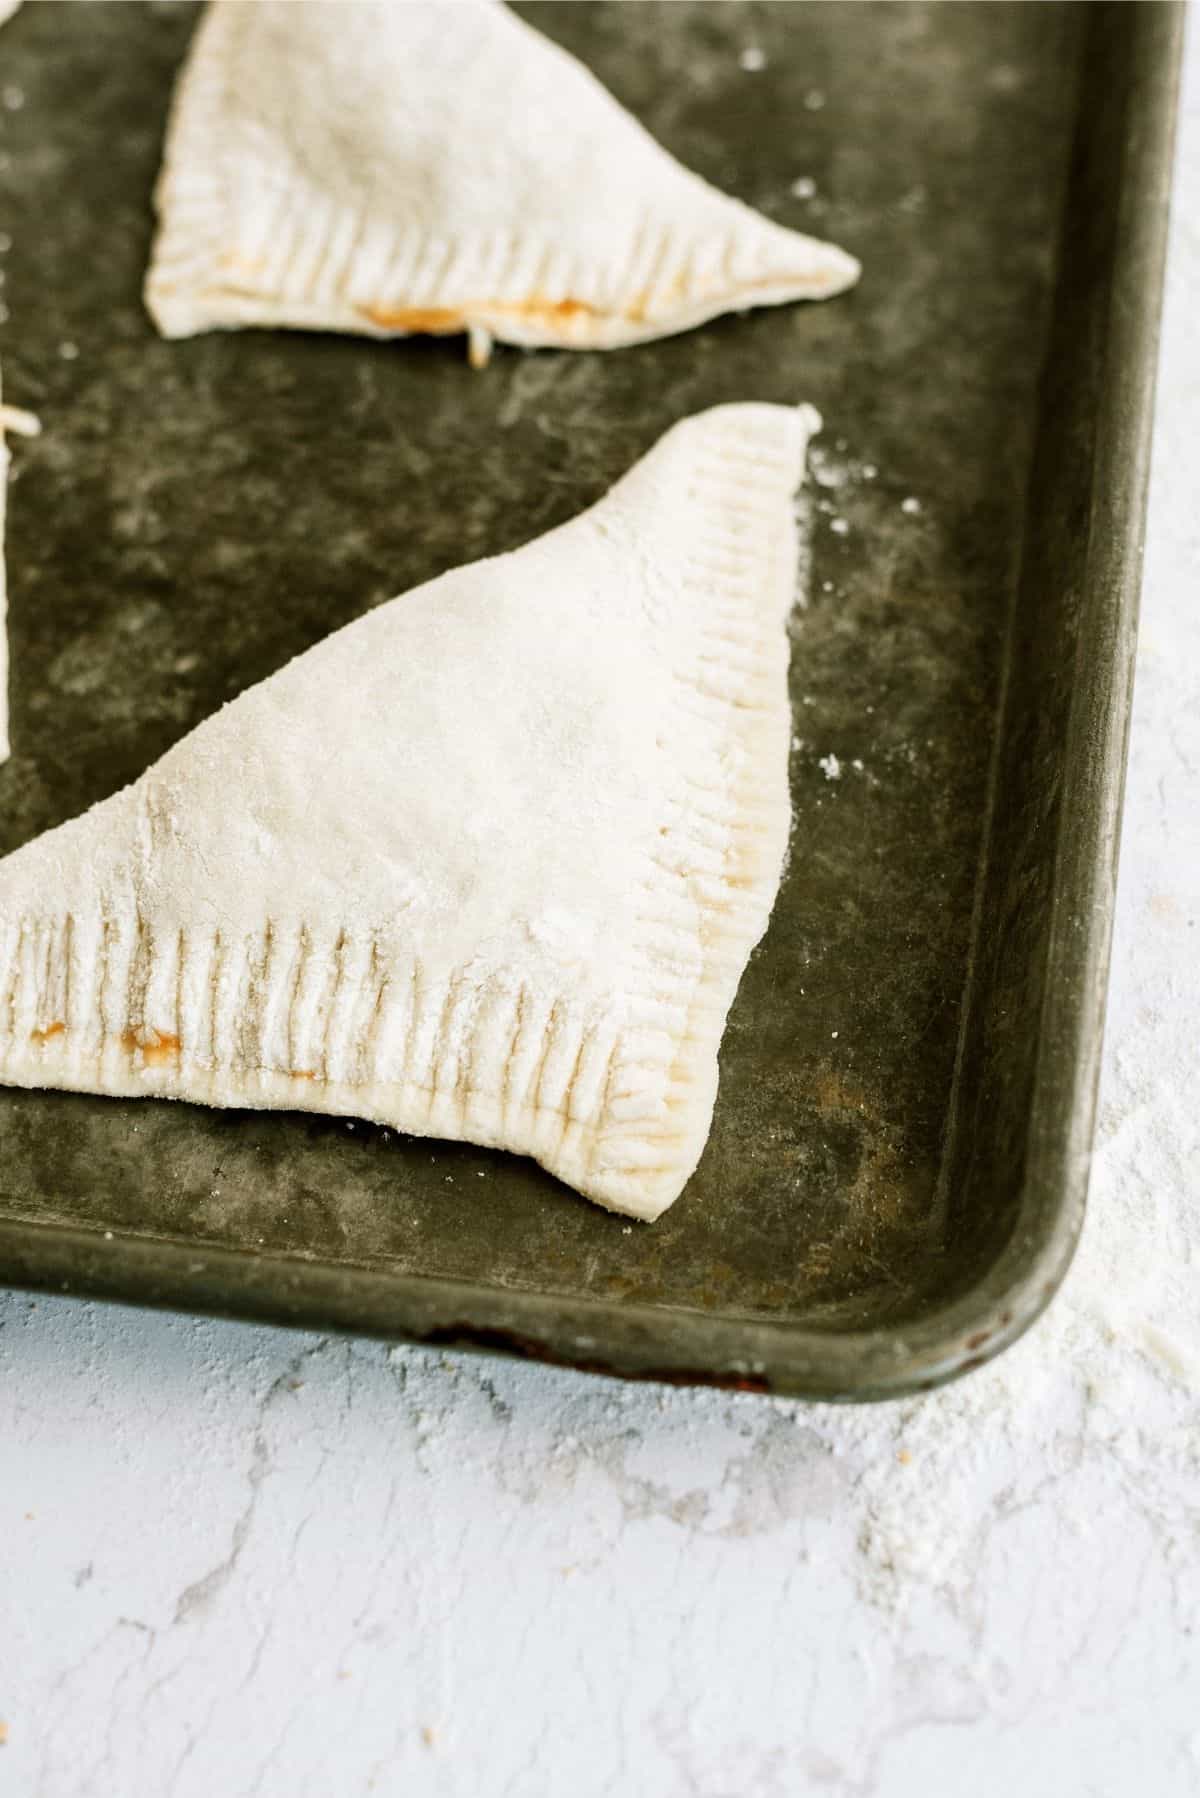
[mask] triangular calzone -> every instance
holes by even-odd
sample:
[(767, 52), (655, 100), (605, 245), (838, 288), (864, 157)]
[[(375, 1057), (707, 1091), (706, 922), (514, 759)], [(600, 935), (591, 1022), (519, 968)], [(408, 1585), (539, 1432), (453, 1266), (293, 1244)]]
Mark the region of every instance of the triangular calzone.
[(775, 224), (686, 170), (658, 145), (581, 64), (494, 0), (210, 0), (178, 86), (157, 195), (160, 226), (146, 286), (147, 304), (165, 336), (184, 336), (216, 326), (283, 325), (387, 335), (470, 331), (473, 360), (484, 359), (492, 337), (517, 344), (606, 349), (684, 330), (728, 310), (834, 294), (858, 278), (858, 263), (835, 247)]
[(651, 1220), (677, 1197), (707, 1140), (725, 1015), (775, 896), (789, 826), (787, 624), (799, 557), (793, 502), (815, 413), (750, 403), (721, 407), (678, 424), (593, 509), (515, 552), (454, 570), (351, 623), (206, 720), (130, 787), (0, 862), (0, 1079), (13, 1084), (346, 1114), (524, 1153), (605, 1206)]

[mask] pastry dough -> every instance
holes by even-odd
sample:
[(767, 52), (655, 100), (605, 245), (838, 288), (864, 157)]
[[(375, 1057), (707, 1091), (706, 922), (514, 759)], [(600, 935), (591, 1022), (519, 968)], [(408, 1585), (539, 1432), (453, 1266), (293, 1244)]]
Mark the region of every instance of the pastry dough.
[(21, 4), (21, 0), (0, 0), (0, 25), (10, 19)]
[(130, 787), (0, 861), (0, 1079), (12, 1084), (345, 1114), (525, 1153), (604, 1206), (651, 1220), (678, 1196), (708, 1137), (726, 1011), (775, 897), (789, 827), (787, 631), (800, 550), (793, 505), (815, 412), (749, 403), (718, 408), (678, 424), (593, 509), (515, 552), (454, 570), (352, 622), (203, 723)]
[(4, 405), (0, 391), (0, 763), (10, 757), (8, 690), (9, 664), (7, 633), (7, 582), (4, 541), (6, 518), (9, 458), (5, 438), (6, 432), (29, 436), (39, 434), (40, 424), (36, 417), (25, 411)]
[(485, 360), (491, 340), (585, 349), (612, 348), (682, 331), (729, 310), (835, 294), (858, 278), (859, 264), (838, 248), (776, 225), (687, 171), (662, 149), (581, 64), (493, 0), (254, 0), (211, 0), (177, 89), (157, 197), (160, 225), (146, 286), (147, 304), (162, 334), (177, 338), (216, 326), (281, 325), (389, 335), (468, 332), (473, 362)]

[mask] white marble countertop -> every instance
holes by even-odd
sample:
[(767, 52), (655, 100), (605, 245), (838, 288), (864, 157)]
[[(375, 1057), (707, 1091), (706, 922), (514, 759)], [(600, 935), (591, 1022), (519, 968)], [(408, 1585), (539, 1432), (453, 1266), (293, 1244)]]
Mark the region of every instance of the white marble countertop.
[(1195, 443), (1200, 402), (1200, 35), (1192, 36), (1169, 279), (1137, 693), (1098, 1154), (1085, 1244), (1049, 1315), (1001, 1362), (929, 1399), (852, 1412), (713, 1394), (643, 1389), (518, 1365), (0, 1293), (0, 1793), (19, 1798), (356, 1798), (360, 1794), (702, 1798), (923, 1798), (931, 1792), (986, 1798), (1183, 1798), (1200, 1792), (1200, 1113), (1195, 1070), (1200, 981), (1200, 534)]

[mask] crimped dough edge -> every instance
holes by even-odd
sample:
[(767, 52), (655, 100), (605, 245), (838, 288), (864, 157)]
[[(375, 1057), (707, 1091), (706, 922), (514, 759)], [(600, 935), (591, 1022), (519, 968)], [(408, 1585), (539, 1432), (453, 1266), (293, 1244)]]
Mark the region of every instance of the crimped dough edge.
[[(644, 915), (644, 960), (630, 975), (630, 1013), (616, 1025), (584, 1015), (569, 991), (538, 998), (500, 983), (483, 997), (466, 1043), (451, 1029), (455, 976), (417, 1002), (414, 963), (328, 922), (276, 930), (269, 919), (240, 939), (94, 916), (45, 915), (0, 919), (0, 1080), (12, 1085), (268, 1109), (288, 1108), (368, 1119), (412, 1134), (473, 1142), (526, 1154), (591, 1199), (625, 1215), (652, 1221), (679, 1195), (705, 1147), (717, 1088), (717, 1049), (747, 958), (768, 924), (790, 828), (786, 619), (794, 593), (799, 547), (792, 500), (801, 479), (807, 438), (820, 422), (809, 407), (735, 405), (718, 408), (678, 428), (701, 429), (693, 488), (702, 503), (707, 484), (724, 496), (724, 526), (695, 558), (698, 588), (712, 595), (713, 614), (697, 666), (675, 669), (674, 700), (701, 719), (712, 755), (733, 750), (739, 776), (716, 809), (693, 811), (695, 828), (721, 836), (721, 874), (703, 886), (701, 977), (692, 982), (658, 954), (675, 876), (664, 864), (651, 879)], [(684, 1011), (683, 1029), (663, 1024)]]

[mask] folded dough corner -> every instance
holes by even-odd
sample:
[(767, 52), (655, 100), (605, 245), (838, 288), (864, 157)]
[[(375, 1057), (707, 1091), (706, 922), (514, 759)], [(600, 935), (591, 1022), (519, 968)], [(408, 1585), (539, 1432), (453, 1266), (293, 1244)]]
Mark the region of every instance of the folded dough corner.
[(613, 348), (683, 331), (725, 312), (835, 294), (858, 279), (859, 263), (833, 245), (784, 228), (695, 176), (670, 156), (579, 62), (494, 0), (309, 0), (302, 6), (286, 0), (211, 0), (178, 83), (156, 197), (159, 227), (145, 288), (148, 308), (163, 335), (177, 338), (216, 327), (283, 326), (385, 335), (468, 333), (472, 362), (486, 361), (491, 340), (582, 349)]
[(799, 556), (793, 501), (816, 416), (809, 407), (723, 406), (679, 423), (591, 510), (515, 552), (453, 570), (355, 620), (210, 717), (128, 788), (0, 861), (0, 1079), (9, 1084), (331, 1113), (524, 1153), (605, 1207), (652, 1220), (680, 1194), (709, 1134), (725, 1015), (774, 902), (789, 827), (787, 627)]

